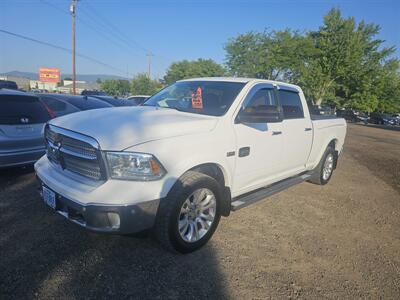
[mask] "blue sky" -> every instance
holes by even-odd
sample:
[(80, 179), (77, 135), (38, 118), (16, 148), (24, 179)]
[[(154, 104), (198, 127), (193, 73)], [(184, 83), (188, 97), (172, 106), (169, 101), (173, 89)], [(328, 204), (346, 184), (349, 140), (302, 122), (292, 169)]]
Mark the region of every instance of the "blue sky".
[[(147, 62), (146, 51), (151, 50), (154, 54), (152, 68), (152, 77), (161, 77), (171, 62), (183, 59), (212, 58), (219, 63), (223, 63), (225, 54), (223, 47), (228, 40), (240, 33), (270, 29), (278, 29), (290, 28), (304, 31), (316, 29), (322, 24), (322, 17), (333, 6), (341, 9), (344, 16), (354, 16), (357, 21), (364, 20), (369, 23), (378, 23), (381, 27), (380, 39), (386, 40), (385, 46), (397, 46), (396, 56), (400, 57), (400, 1), (392, 0), (373, 1), (369, 0), (359, 1), (296, 1), (218, 0), (188, 1), (151, 0), (145, 1), (129, 0), (79, 0), (77, 10), (77, 51), (113, 67), (107, 67), (82, 58), (77, 58), (77, 73), (82, 74), (112, 74), (125, 76), (147, 71)], [(68, 12), (69, 0), (0, 0), (0, 29), (9, 31), (71, 49), (71, 18)], [(71, 73), (71, 55), (65, 52), (8, 36), (0, 32), (0, 72), (15, 70), (36, 72), (40, 66), (60, 68), (62, 73)]]

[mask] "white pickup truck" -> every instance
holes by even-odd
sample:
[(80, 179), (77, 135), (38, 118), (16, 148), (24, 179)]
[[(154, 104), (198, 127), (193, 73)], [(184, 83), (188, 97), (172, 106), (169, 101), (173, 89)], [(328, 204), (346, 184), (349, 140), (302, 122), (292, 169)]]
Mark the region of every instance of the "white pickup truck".
[(35, 165), (44, 201), (56, 211), (73, 222), (94, 231), (127, 234), (152, 229), (155, 237), (170, 250), (186, 253), (198, 249), (212, 237), (221, 217), (303, 181), (325, 184), (329, 181), (343, 147), (346, 131), (346, 122), (340, 118), (315, 118), (310, 115), (302, 90), (298, 86), (265, 80), (233, 78), (201, 78), (180, 81), (162, 90), (147, 100), (143, 106), (133, 107), (108, 108), (72, 114), (51, 120), (46, 126), (45, 133), (47, 152)]

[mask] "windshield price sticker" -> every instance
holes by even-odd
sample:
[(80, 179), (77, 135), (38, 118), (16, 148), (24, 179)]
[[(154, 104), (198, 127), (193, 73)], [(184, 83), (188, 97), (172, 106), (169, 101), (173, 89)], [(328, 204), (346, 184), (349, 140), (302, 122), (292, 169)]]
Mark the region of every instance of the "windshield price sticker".
[(198, 87), (196, 91), (196, 93), (192, 93), (192, 108), (197, 109), (203, 109), (202, 95), (202, 91), (201, 87)]

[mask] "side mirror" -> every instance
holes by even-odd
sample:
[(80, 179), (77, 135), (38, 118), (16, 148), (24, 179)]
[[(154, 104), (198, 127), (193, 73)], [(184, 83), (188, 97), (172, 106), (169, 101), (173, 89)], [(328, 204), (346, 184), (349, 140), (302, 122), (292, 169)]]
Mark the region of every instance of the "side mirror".
[(279, 112), (247, 112), (243, 110), (237, 115), (235, 122), (236, 123), (275, 123), (280, 122), (282, 121), (281, 116)]

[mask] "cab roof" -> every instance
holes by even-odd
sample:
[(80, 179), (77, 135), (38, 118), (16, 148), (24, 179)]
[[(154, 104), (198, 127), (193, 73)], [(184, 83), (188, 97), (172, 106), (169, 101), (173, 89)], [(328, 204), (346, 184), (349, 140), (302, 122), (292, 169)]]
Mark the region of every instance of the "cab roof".
[(194, 78), (181, 80), (178, 82), (191, 81), (212, 81), (227, 82), (250, 83), (265, 83), (293, 88), (299, 91), (301, 90), (299, 86), (288, 83), (277, 81), (262, 79), (251, 78), (237, 77), (202, 77), (198, 78)]

